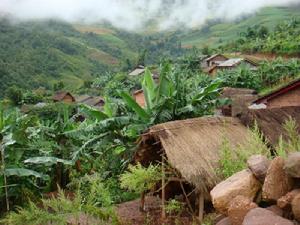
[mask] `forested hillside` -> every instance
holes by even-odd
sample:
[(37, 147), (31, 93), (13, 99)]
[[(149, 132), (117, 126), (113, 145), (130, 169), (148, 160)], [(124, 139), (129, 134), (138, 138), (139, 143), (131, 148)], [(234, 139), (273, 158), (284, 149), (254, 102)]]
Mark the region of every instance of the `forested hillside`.
[(175, 35), (169, 36), (161, 34), (146, 36), (119, 31), (109, 28), (103, 29), (104, 25), (95, 28), (86, 26), (74, 25), (56, 21), (32, 22), (13, 24), (4, 18), (0, 22), (0, 76), (1, 80), (0, 87), (0, 96), (4, 94), (6, 88), (12, 85), (33, 89), (42, 86), (50, 90), (56, 82), (62, 81), (69, 89), (77, 89), (82, 86), (84, 82), (100, 76), (106, 72), (122, 70), (126, 71), (131, 69), (138, 63), (157, 63), (162, 56), (174, 56), (179, 55), (185, 50), (182, 50), (178, 39)]

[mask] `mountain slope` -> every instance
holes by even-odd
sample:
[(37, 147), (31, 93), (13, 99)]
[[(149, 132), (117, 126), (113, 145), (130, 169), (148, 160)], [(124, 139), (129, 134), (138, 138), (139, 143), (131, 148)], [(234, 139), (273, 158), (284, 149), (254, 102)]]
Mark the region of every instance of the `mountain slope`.
[(271, 29), (272, 28), (279, 23), (285, 20), (296, 19), (300, 19), (300, 9), (299, 5), (294, 7), (275, 7), (265, 8), (261, 10), (254, 15), (234, 22), (226, 22), (220, 21), (210, 22), (208, 25), (201, 29), (195, 29), (194, 31), (188, 32), (181, 36), (182, 43), (183, 47), (189, 48), (193, 46), (200, 47), (207, 45), (213, 46), (215, 47), (224, 43), (225, 42), (232, 41), (238, 38), (239, 34), (247, 29), (247, 27), (258, 25), (263, 25)]

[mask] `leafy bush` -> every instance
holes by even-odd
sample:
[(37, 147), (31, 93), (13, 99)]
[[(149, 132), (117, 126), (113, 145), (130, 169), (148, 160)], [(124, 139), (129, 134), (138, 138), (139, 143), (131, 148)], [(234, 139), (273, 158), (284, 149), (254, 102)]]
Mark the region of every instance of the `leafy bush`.
[(252, 130), (249, 130), (249, 137), (247, 141), (242, 144), (236, 147), (236, 149), (232, 149), (232, 146), (230, 146), (229, 141), (225, 139), (222, 145), (222, 149), (219, 163), (220, 165), (218, 172), (226, 178), (227, 178), (240, 171), (247, 168), (247, 161), (250, 156), (258, 154), (265, 155), (270, 157), (271, 151), (268, 147), (266, 143), (262, 134), (259, 130), (256, 123)]
[(137, 166), (129, 165), (128, 169), (129, 170), (120, 176), (121, 187), (127, 189), (128, 189), (137, 193), (140, 193), (148, 191), (152, 189), (157, 182), (161, 179), (161, 175), (160, 168), (157, 166), (150, 165), (149, 167), (145, 168), (140, 164), (135, 165)]
[(118, 220), (112, 208), (100, 208), (95, 205), (96, 202), (93, 196), (94, 192), (90, 193), (86, 193), (89, 195), (82, 195), (80, 191), (79, 191), (74, 195), (74, 199), (71, 199), (64, 194), (61, 189), (57, 197), (52, 197), (48, 199), (42, 199), (42, 202), (39, 204), (29, 203), (28, 207), (24, 208), (19, 208), (14, 212), (9, 213), (4, 219), (0, 220), (0, 223), (4, 225), (32, 225), (49, 224), (47, 223), (65, 225), (70, 223), (75, 224), (82, 223), (82, 220), (87, 221), (92, 224), (103, 223), (108, 221), (112, 224), (118, 224)]

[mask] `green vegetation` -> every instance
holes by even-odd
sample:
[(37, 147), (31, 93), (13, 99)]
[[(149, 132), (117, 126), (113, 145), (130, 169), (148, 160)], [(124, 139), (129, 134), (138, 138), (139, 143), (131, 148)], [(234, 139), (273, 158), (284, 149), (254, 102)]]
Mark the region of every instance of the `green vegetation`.
[(294, 79), (299, 76), (300, 72), (300, 59), (295, 59), (285, 60), (281, 58), (278, 58), (272, 61), (265, 61), (261, 62), (257, 70), (253, 70), (249, 67), (245, 65), (239, 66), (238, 68), (231, 70), (219, 71), (217, 75), (223, 82), (223, 85), (226, 86), (242, 88), (249, 88), (253, 89), (266, 93), (270, 88), (275, 86), (279, 84), (285, 83)]
[(283, 21), (294, 19), (300, 19), (299, 7), (272, 7), (262, 9), (254, 15), (231, 22), (223, 21), (214, 21), (210, 22), (203, 28), (199, 30), (195, 30), (182, 35), (181, 38), (183, 47), (189, 47), (195, 46), (201, 48), (208, 46), (215, 48), (223, 45), (229, 42), (239, 39), (239, 35), (247, 29), (247, 27), (253, 27), (257, 25), (266, 27), (268, 30), (272, 30), (275, 26)]
[(224, 49), (249, 53), (258, 53), (256, 52), (265, 53), (272, 53), (288, 55), (298, 55), (300, 51), (299, 40), (300, 42), (300, 19), (296, 20), (294, 19), (279, 24), (274, 28), (270, 32), (265, 26), (257, 25), (249, 27), (248, 29), (240, 34), (240, 38), (236, 41), (220, 49)]
[(295, 120), (291, 118), (287, 119), (289, 120), (286, 120), (283, 126), (284, 129), (286, 133), (285, 132), (285, 136), (288, 138), (284, 140), (282, 136), (280, 137), (278, 145), (275, 150), (276, 150), (277, 155), (282, 156), (280, 157), (286, 158), (288, 154), (288, 153), (300, 151), (300, 138), (298, 132), (298, 126)]
[(98, 77), (109, 71), (118, 71), (123, 70), (128, 71), (137, 65), (139, 56), (144, 52), (146, 64), (158, 63), (163, 56), (174, 57), (181, 55), (185, 50), (181, 49), (180, 42), (176, 35), (171, 36), (162, 34), (157, 34), (150, 36), (145, 36), (107, 28), (110, 32), (102, 33), (80, 29), (69, 24), (53, 20), (41, 22), (28, 22), (13, 24), (6, 19), (0, 18), (0, 41), (1, 45), (0, 52), (0, 77), (1, 81), (0, 88), (0, 97), (2, 97), (8, 87), (14, 85), (26, 89), (35, 89), (41, 87), (51, 90), (59, 81), (63, 83), (66, 89), (75, 90), (83, 86), (85, 81), (93, 80), (97, 75)]
[(226, 139), (224, 139), (222, 147), (222, 152), (219, 163), (220, 163), (220, 168), (218, 172), (225, 178), (227, 178), (240, 171), (247, 168), (247, 161), (250, 156), (259, 154), (263, 155), (270, 156), (271, 151), (268, 146), (258, 128), (256, 124), (253, 129), (248, 131), (250, 135), (248, 140), (244, 143), (234, 149), (232, 147)]

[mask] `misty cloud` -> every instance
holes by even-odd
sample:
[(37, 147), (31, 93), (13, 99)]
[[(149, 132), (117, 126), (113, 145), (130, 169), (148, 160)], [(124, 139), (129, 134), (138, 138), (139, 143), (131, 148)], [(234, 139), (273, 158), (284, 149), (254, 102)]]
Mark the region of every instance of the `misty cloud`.
[(295, 3), (300, 3), (300, 0), (213, 0), (215, 1), (207, 0), (0, 0), (0, 14), (7, 14), (22, 20), (42, 19), (55, 18), (71, 22), (84, 22), (89, 23), (104, 22), (108, 22), (116, 27), (130, 30), (142, 28), (144, 24), (150, 21), (158, 21), (161, 29), (166, 29), (178, 26), (184, 26), (189, 28), (203, 25), (209, 19), (224, 19), (229, 20), (240, 17), (245, 14), (253, 13), (263, 7), (270, 6), (285, 6)]

